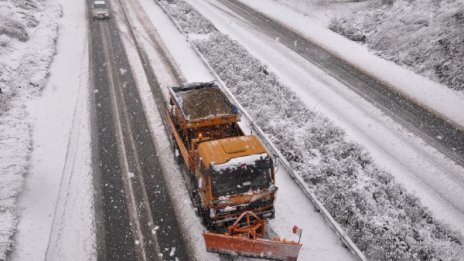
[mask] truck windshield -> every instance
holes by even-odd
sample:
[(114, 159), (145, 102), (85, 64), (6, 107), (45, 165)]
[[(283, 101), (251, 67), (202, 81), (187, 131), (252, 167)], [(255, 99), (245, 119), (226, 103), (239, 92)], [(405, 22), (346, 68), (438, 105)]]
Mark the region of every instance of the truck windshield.
[(212, 175), (213, 185), (213, 193), (215, 197), (236, 195), (269, 187), (272, 183), (271, 166), (271, 159), (258, 160), (252, 165), (244, 165), (233, 168), (224, 169), (219, 172), (214, 171)]

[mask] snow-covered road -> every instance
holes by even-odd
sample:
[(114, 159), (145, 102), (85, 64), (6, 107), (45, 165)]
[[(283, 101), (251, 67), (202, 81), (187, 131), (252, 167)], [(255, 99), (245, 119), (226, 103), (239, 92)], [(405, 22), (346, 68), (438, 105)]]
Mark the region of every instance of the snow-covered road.
[[(20, 218), (12, 260), (93, 260), (97, 258), (98, 237), (94, 214), (94, 194), (92, 185), (90, 121), (88, 105), (89, 87), (88, 48), (85, 9), (82, 3), (61, 0), (64, 16), (60, 23), (60, 36), (57, 46), (57, 54), (51, 69), (51, 76), (42, 97), (29, 103), (28, 110), (34, 120), (34, 139), (31, 170), (18, 204)], [(239, 42), (262, 62), (311, 109), (327, 116), (346, 131), (349, 139), (364, 146), (373, 156), (377, 165), (387, 170), (411, 192), (418, 196), (434, 215), (464, 234), (464, 169), (459, 166), (340, 82), (289, 48), (285, 47), (279, 39), (271, 36), (258, 26), (220, 1), (210, 0), (201, 1), (187, 0), (220, 30)], [(133, 152), (149, 140), (158, 159), (167, 185), (166, 191), (171, 197), (182, 235), (173, 239), (187, 242), (188, 255), (199, 260), (221, 260), (223, 256), (206, 252), (201, 233), (204, 229), (192, 208), (180, 169), (176, 161), (160, 116), (160, 100), (155, 100), (154, 86), (159, 85), (166, 96), (168, 86), (178, 85), (180, 81), (210, 81), (216, 78), (193, 49), (185, 37), (153, 0), (134, 0), (129, 3), (120, 1), (113, 4), (114, 18), (120, 32), (123, 46), (114, 53), (126, 52), (129, 67), (112, 68), (113, 73), (123, 76), (130, 70), (133, 74), (134, 88), (140, 95), (141, 106), (125, 103), (126, 81), (122, 87), (118, 98), (124, 111), (136, 112), (148, 122), (141, 125), (124, 113), (125, 123), (119, 126), (121, 134), (143, 125), (143, 135), (136, 135), (137, 145), (131, 144)], [(296, 224), (303, 228), (301, 260), (348, 260), (353, 258), (308, 199), (282, 167), (277, 172), (278, 198), (276, 204), (276, 218), (269, 223), (273, 231), (286, 238), (296, 239), (289, 229)], [(340, 40), (318, 27), (302, 26), (302, 15), (273, 1), (254, 0), (244, 2), (310, 37), (328, 37), (334, 41)], [(462, 104), (455, 105), (457, 99), (449, 98), (449, 109), (429, 91), (435, 85), (388, 64), (388, 72), (400, 75), (403, 80), (394, 80), (392, 84), (428, 85), (427, 93), (419, 97), (424, 102), (448, 115), (455, 115)], [(353, 51), (354, 55), (364, 56), (354, 63), (369, 61), (374, 75), (385, 64), (370, 58), (367, 52)], [(138, 222), (145, 222), (139, 228), (155, 234), (158, 226), (141, 218)], [(166, 241), (165, 253), (182, 253), (183, 249)], [(150, 166), (141, 170), (141, 165), (151, 166), (151, 162), (137, 166), (140, 177), (154, 171)], [(106, 52), (106, 60), (113, 56), (118, 58), (112, 66), (120, 64), (122, 57)], [(145, 206), (145, 214), (158, 207), (152, 199), (151, 206)], [(127, 9), (128, 24), (119, 3)], [(116, 31), (105, 27), (108, 35), (117, 35)], [(129, 184), (134, 173), (126, 170)], [(133, 248), (145, 248), (135, 240)], [(463, 121), (462, 114), (455, 117), (457, 122)], [(417, 90), (407, 89), (412, 96)], [(141, 177), (136, 183), (145, 183)]]

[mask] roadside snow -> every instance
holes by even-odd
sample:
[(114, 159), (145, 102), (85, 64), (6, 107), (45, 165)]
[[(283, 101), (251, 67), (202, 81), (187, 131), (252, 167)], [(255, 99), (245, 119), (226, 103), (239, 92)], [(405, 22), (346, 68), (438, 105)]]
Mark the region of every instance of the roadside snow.
[(18, 204), (20, 219), (15, 239), (16, 245), (11, 260), (95, 260), (95, 231), (93, 201), (93, 193), (90, 152), (90, 140), (88, 102), (88, 55), (87, 22), (85, 14), (85, 4), (80, 2), (60, 0), (63, 10), (63, 18), (59, 21), (60, 31), (57, 43), (57, 54), (50, 69), (51, 76), (46, 86), (43, 96), (27, 105), (34, 120), (33, 150), (31, 160), (30, 177), (26, 180), (24, 193), (20, 196)]
[(464, 2), (460, 0), (447, 0), (443, 1), (425, 0), (416, 1), (400, 0), (385, 0), (381, 1), (373, 1), (366, 7), (333, 20), (328, 28), (353, 40), (358, 41), (368, 46), (371, 51), (384, 58), (423, 75), (456, 90), (464, 91), (464, 66), (462, 62), (464, 55), (462, 44), (464, 40)]
[[(428, 79), (396, 64), (376, 56), (365, 47), (321, 26), (321, 22), (307, 17), (305, 15), (273, 1), (261, 0), (251, 0), (247, 1), (239, 0), (242, 2), (256, 9), (301, 33), (309, 39), (339, 57), (349, 62), (358, 68), (373, 76), (392, 88), (432, 110), (442, 115), (462, 128), (464, 128), (464, 92), (458, 92), (447, 88), (441, 84)], [(309, 6), (307, 6), (306, 12), (311, 12)], [(287, 0), (286, 4), (291, 5)]]
[[(293, 10), (297, 13), (303, 14), (312, 23), (316, 23), (323, 27), (328, 27), (331, 21), (335, 18), (346, 16), (357, 10), (364, 8), (372, 3), (372, 1), (361, 1), (339, 0), (271, 0), (266, 2), (267, 3), (271, 2), (271, 5), (278, 3)], [(252, 0), (251, 1), (247, 1), (247, 3), (254, 1)]]
[(33, 148), (32, 141), (33, 123), (27, 107), (27, 103), (39, 96), (48, 78), (48, 69), (52, 61), (55, 50), (55, 44), (58, 28), (57, 21), (61, 14), (61, 8), (55, 0), (40, 0), (10, 1), (0, 2), (0, 144), (0, 260), (4, 260), (11, 250), (13, 237), (18, 219), (16, 211), (16, 198), (22, 189), (24, 180), (29, 172), (31, 153)]
[[(61, 0), (25, 0), (23, 1), (1, 1), (0, 6), (0, 86), (2, 93), (0, 98), (0, 260), (4, 260), (8, 257), (13, 260), (91, 260), (94, 255), (92, 192), (88, 122), (86, 103), (88, 82), (88, 67), (87, 36), (84, 3)], [(64, 19), (60, 19), (64, 12)]]

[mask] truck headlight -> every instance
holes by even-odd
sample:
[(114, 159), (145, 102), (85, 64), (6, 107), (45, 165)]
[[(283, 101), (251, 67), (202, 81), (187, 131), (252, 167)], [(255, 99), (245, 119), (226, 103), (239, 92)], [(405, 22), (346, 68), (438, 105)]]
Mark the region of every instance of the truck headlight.
[(218, 209), (218, 213), (219, 212), (223, 213), (235, 211), (237, 208), (236, 206), (228, 206), (222, 209)]

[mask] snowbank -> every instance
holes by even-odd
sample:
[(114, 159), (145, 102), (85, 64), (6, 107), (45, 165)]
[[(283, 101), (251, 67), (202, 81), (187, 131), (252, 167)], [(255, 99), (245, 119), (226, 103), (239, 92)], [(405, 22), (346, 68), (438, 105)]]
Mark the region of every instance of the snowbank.
[[(464, 126), (464, 117), (462, 113), (464, 106), (462, 101), (464, 98), (464, 92), (458, 92), (426, 77), (415, 73), (407, 68), (399, 66), (393, 62), (384, 59), (373, 54), (366, 46), (350, 40), (322, 26), (323, 22), (319, 21), (320, 17), (314, 17), (299, 13), (302, 12), (314, 13), (316, 8), (311, 8), (314, 3), (308, 2), (304, 5), (300, 5), (304, 10), (294, 11), (274, 1), (284, 2), (288, 5), (295, 5), (289, 1), (279, 0), (268, 2), (264, 0), (251, 0), (247, 1), (239, 0), (242, 2), (281, 22), (296, 31), (300, 33), (313, 42), (339, 58), (348, 62), (360, 70), (377, 79), (390, 88), (416, 102), (431, 111), (441, 116), (457, 126)], [(355, 6), (355, 3), (333, 1), (327, 3), (326, 9), (335, 9), (335, 11), (331, 11), (330, 17), (336, 17), (340, 14), (346, 13), (348, 9), (354, 9), (361, 8), (367, 4)], [(299, 3), (304, 0), (294, 0)], [(292, 16), (292, 20), (287, 18)]]
[(351, 39), (365, 44), (378, 55), (457, 90), (464, 90), (464, 50), (462, 46), (464, 39), (464, 2), (457, 0), (436, 1), (430, 0), (413, 1), (401, 0), (391, 0), (378, 2), (342, 18), (334, 19), (330, 25), (330, 29)]
[(32, 146), (32, 131), (31, 120), (25, 104), (29, 100), (39, 95), (44, 87), (48, 77), (48, 69), (52, 61), (55, 51), (55, 44), (58, 28), (57, 21), (61, 15), (61, 7), (53, 0), (25, 0), (19, 1), (7, 0), (0, 3), (0, 116), (0, 251), (0, 260), (6, 259), (7, 252), (11, 250), (12, 238), (17, 222), (17, 216), (15, 211), (16, 197), (21, 190), (25, 176), (28, 171)]
[(40, 96), (29, 101), (27, 105), (33, 128), (33, 144), (29, 168), (21, 193), (17, 200), (16, 207), (19, 218), (14, 237), (14, 249), (7, 259), (12, 261), (21, 260), (96, 260), (95, 228), (93, 204), (93, 193), (90, 150), (90, 137), (88, 99), (89, 76), (88, 69), (89, 64), (87, 22), (85, 11), (88, 7), (80, 1), (59, 0), (64, 18), (53, 20), (59, 23), (59, 36), (53, 61), (49, 69), (50, 76), (44, 89)]
[[(425, 209), (416, 198), (406, 193), (404, 189), (396, 183), (390, 174), (378, 169), (366, 151), (357, 145), (346, 141), (344, 132), (335, 126), (325, 117), (308, 110), (295, 94), (278, 82), (276, 76), (267, 70), (263, 65), (236, 42), (216, 31), (212, 25), (207, 28), (196, 28), (206, 23), (204, 18), (198, 18), (203, 21), (195, 21), (181, 28), (188, 33), (196, 33), (202, 31), (210, 37), (201, 37), (194, 40), (203, 55), (241, 103), (269, 136), (309, 185), (314, 188), (317, 195), (337, 221), (348, 233), (353, 240), (369, 259), (376, 260), (387, 257), (395, 260), (436, 259), (460, 258), (464, 252), (458, 235), (432, 218), (430, 212)], [(176, 18), (181, 26), (189, 21), (196, 11), (192, 8), (186, 8), (184, 1), (161, 1)], [(176, 10), (176, 3), (181, 3), (182, 9)]]

